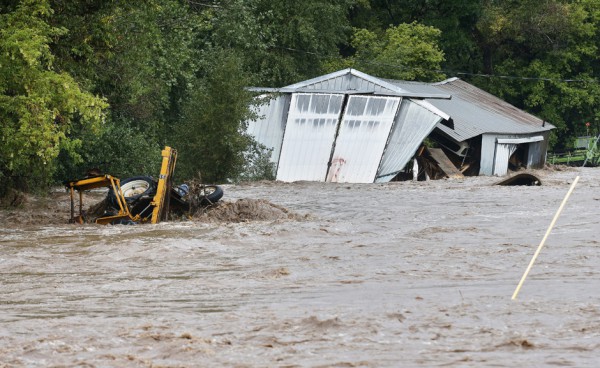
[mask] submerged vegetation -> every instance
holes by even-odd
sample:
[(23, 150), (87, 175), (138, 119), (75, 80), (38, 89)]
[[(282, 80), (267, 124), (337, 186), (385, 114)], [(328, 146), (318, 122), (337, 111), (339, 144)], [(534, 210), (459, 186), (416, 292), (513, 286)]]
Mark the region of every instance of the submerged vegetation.
[(92, 166), (119, 176), (157, 174), (161, 149), (165, 144), (179, 149), (178, 179), (184, 180), (199, 175), (208, 182), (270, 178), (269, 153), (245, 134), (244, 122), (253, 117), (253, 95), (243, 88), (249, 86), (279, 87), (350, 66), (379, 77), (434, 82), (450, 77), (460, 77), (557, 126), (552, 142), (556, 149), (565, 148), (574, 137), (600, 128), (599, 83), (600, 10), (596, 0), (443, 1), (317, 0), (208, 0), (204, 1), (176, 0), (105, 1), (97, 0), (8, 0), (0, 4), (0, 196), (12, 188), (35, 190), (69, 178), (80, 177)]

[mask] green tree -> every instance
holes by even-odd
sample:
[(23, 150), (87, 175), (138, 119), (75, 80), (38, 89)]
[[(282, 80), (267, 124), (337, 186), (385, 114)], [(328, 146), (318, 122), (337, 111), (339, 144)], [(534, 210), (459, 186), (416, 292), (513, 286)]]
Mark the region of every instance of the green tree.
[(159, 173), (161, 160), (161, 147), (142, 130), (126, 120), (112, 120), (102, 125), (98, 130), (93, 131), (84, 126), (75, 126), (72, 135), (78, 137), (77, 155), (69, 154), (67, 150), (61, 150), (58, 157), (59, 163), (55, 175), (56, 179), (67, 180), (83, 177), (90, 169), (95, 168), (120, 178), (125, 178), (140, 175), (144, 175), (156, 177)]
[(54, 2), (59, 16), (52, 18), (57, 25), (68, 29), (68, 34), (53, 47), (60, 58), (59, 66), (84, 81), (91, 90), (105, 96), (111, 107), (111, 118), (128, 120), (133, 125), (144, 130), (148, 135), (164, 143), (165, 136), (169, 134), (168, 125), (172, 118), (171, 112), (176, 108), (180, 91), (193, 80), (197, 66), (198, 51), (194, 46), (196, 32), (201, 23), (185, 3), (177, 0), (99, 1), (60, 0)]
[(323, 73), (323, 60), (339, 55), (339, 46), (346, 43), (351, 33), (348, 17), (348, 13), (355, 0), (306, 0), (302, 1), (290, 0), (273, 1), (269, 0), (224, 0), (217, 2), (217, 6), (208, 9), (202, 8), (205, 14), (211, 14), (210, 22), (211, 28), (209, 39), (211, 44), (217, 47), (236, 50), (243, 59), (244, 67), (251, 77), (250, 83), (260, 86), (282, 86)]
[(244, 89), (248, 84), (248, 79), (239, 56), (229, 50), (214, 49), (210, 51), (211, 58), (206, 58), (201, 70), (205, 73), (199, 76), (185, 105), (182, 122), (178, 127), (179, 131), (174, 135), (173, 144), (178, 150), (178, 160), (177, 177), (184, 179), (195, 177), (199, 174), (204, 182), (221, 182), (233, 179), (241, 173), (245, 164), (244, 155), (251, 147), (253, 141), (245, 132), (245, 122), (252, 116), (250, 108), (252, 101), (252, 95)]
[(95, 128), (100, 125), (103, 117), (103, 109), (107, 106), (104, 100), (82, 90), (76, 81), (66, 73), (57, 71), (53, 69), (54, 56), (50, 50), (51, 42), (65, 33), (64, 29), (50, 26), (46, 20), (53, 14), (49, 2), (44, 0), (22, 0), (16, 7), (5, 13), (0, 14), (0, 175), (0, 191), (4, 192), (11, 187), (34, 186), (50, 182), (61, 146), (69, 154), (81, 143), (67, 137), (75, 121)]
[(352, 41), (352, 46), (356, 50), (354, 55), (345, 61), (351, 66), (379, 77), (406, 80), (438, 80), (444, 77), (440, 71), (440, 65), (444, 58), (443, 54), (438, 45), (438, 39), (440, 35), (440, 31), (434, 28), (415, 23), (410, 23), (388, 28), (383, 33), (375, 32), (365, 29), (356, 29)]
[(571, 138), (585, 132), (585, 121), (600, 121), (598, 110), (600, 99), (600, 86), (598, 82), (598, 58), (600, 9), (595, 1), (576, 1), (549, 0), (541, 1), (525, 0), (527, 1), (487, 2), (477, 26), (479, 32), (480, 46), (486, 56), (484, 65), (486, 73), (509, 76), (505, 78), (473, 79), (475, 83), (516, 105), (539, 116), (557, 126), (555, 141), (558, 148), (570, 146)]
[(348, 12), (355, 1), (345, 0), (331, 0), (327, 1), (313, 0), (298, 1), (292, 0), (273, 1), (269, 0), (257, 0), (255, 14), (262, 14), (260, 25), (262, 29), (266, 30), (268, 48), (262, 53), (256, 55), (254, 73), (263, 73), (266, 69), (270, 72), (260, 81), (275, 86), (280, 86), (297, 82), (303, 79), (317, 76), (323, 73), (323, 60), (339, 55), (339, 46), (346, 43), (352, 31), (348, 18)]
[(91, 90), (104, 96), (110, 104), (104, 128), (99, 136), (94, 136), (84, 127), (71, 131), (71, 136), (86, 143), (78, 149), (79, 157), (61, 154), (61, 168), (55, 177), (60, 180), (79, 175), (87, 168), (98, 166), (115, 175), (129, 175), (147, 173), (153, 162), (160, 161), (160, 147), (167, 143), (181, 118), (182, 103), (195, 77), (200, 51), (196, 44), (198, 32), (206, 26), (199, 14), (191, 11), (186, 3), (177, 0), (103, 1), (55, 0), (53, 4), (59, 14), (52, 18), (54, 23), (68, 30), (67, 34), (52, 46), (59, 60), (58, 66), (76, 77)]
[(387, 28), (405, 23), (417, 22), (423, 25), (433, 27), (441, 31), (439, 38), (439, 46), (444, 53), (445, 57), (442, 67), (447, 70), (478, 72), (481, 60), (481, 55), (474, 36), (477, 22), (480, 16), (482, 7), (481, 0), (397, 0), (393, 1), (385, 0), (361, 0), (356, 2), (350, 13), (350, 21), (353, 27), (368, 30), (374, 32), (382, 32)]

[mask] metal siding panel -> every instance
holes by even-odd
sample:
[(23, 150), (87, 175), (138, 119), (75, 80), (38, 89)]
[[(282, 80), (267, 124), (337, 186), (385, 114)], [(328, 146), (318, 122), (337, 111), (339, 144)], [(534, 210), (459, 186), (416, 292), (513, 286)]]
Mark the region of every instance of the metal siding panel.
[(494, 169), (493, 174), (499, 176), (503, 176), (507, 174), (508, 170), (508, 164), (510, 156), (515, 152), (516, 148), (516, 144), (510, 144), (496, 143), (496, 150), (494, 160)]
[(330, 168), (327, 177), (327, 181), (334, 182), (373, 183), (392, 124), (401, 99), (396, 97), (350, 96), (348, 101), (335, 146)]
[(364, 82), (362, 79), (354, 78), (348, 78), (349, 82), (348, 85), (348, 89), (356, 90), (360, 90), (364, 89)]
[(309, 94), (299, 93), (292, 96), (277, 173), (277, 180), (288, 181), (306, 180), (311, 181), (324, 181), (339, 119), (344, 96), (335, 94)]
[(541, 141), (530, 143), (532, 139), (540, 139), (539, 133), (526, 135), (512, 134), (483, 134), (482, 141), (480, 167), (480, 175), (504, 175), (508, 172), (501, 174), (496, 170), (496, 167), (505, 165), (497, 163), (497, 144), (509, 143), (513, 144), (528, 144), (527, 168), (542, 168), (545, 163), (545, 159), (548, 142), (548, 138), (549, 132), (543, 132)]
[(542, 168), (545, 166), (547, 157), (547, 153), (549, 142), (549, 138), (550, 132), (545, 132), (543, 133), (544, 137), (544, 140), (540, 142), (536, 142), (540, 144), (539, 145), (537, 154), (537, 159), (532, 162), (531, 168)]
[(497, 141), (498, 143), (511, 144), (518, 144), (531, 143), (538, 142), (543, 140), (543, 136), (539, 135), (530, 137), (508, 138), (498, 138)]
[(532, 168), (536, 169), (539, 168), (543, 168), (546, 162), (546, 156), (548, 145), (548, 140), (549, 132), (544, 132), (544, 138), (542, 141), (531, 143), (528, 148), (528, 157), (527, 168)]
[(495, 152), (496, 146), (496, 135), (483, 134), (482, 137), (482, 141), (480, 159), (480, 170), (479, 175), (484, 175), (486, 176), (493, 175), (494, 163)]
[(247, 132), (254, 137), (257, 142), (272, 150), (270, 162), (277, 164), (281, 148), (285, 128), (285, 124), (289, 106), (290, 99), (290, 95), (283, 95), (269, 100), (268, 103), (255, 107), (255, 111), (259, 118), (256, 120), (248, 121)]
[(441, 118), (437, 115), (422, 107), (412, 101), (405, 99), (402, 103), (381, 162), (377, 175), (376, 182), (389, 182), (400, 171), (405, 167), (425, 138), (429, 135)]
[(540, 154), (542, 153), (543, 141), (538, 142), (529, 143), (528, 147), (527, 164), (526, 168), (540, 168), (540, 166), (543, 166), (543, 161), (542, 159), (545, 155), (545, 149), (544, 151), (544, 155)]

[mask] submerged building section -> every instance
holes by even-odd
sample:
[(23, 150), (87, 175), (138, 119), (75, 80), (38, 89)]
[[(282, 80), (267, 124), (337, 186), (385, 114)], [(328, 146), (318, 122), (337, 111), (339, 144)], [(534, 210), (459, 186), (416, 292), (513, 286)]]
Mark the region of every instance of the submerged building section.
[(475, 175), (493, 175), (502, 176), (507, 174), (509, 168), (541, 168), (545, 165), (549, 134), (554, 126), (472, 85), (457, 78), (453, 78), (437, 83), (426, 83), (399, 81), (389, 81), (394, 85), (413, 92), (428, 93), (450, 93), (453, 100), (430, 100), (430, 103), (450, 116), (450, 120), (444, 121), (437, 125), (430, 138), (440, 144), (450, 155), (471, 166), (471, 173)]
[[(316, 181), (362, 183), (385, 182), (394, 180), (407, 170), (407, 164), (428, 152), (423, 146), (426, 139), (441, 147), (459, 170), (486, 175), (505, 175), (517, 151), (527, 167), (536, 167), (544, 164), (549, 130), (553, 127), (466, 83), (456, 79), (434, 84), (383, 80), (352, 69), (347, 69), (281, 88), (252, 88), (265, 100), (257, 109), (258, 120), (248, 122), (248, 131), (258, 142), (271, 149), (271, 160), (276, 170), (276, 179), (287, 182), (304, 180)], [(526, 116), (525, 123), (518, 120)]]

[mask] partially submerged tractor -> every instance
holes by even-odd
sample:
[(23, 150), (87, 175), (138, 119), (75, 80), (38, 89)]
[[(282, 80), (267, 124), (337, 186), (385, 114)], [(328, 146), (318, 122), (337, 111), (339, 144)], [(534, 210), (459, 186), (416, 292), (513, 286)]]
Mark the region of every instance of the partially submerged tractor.
[[(121, 180), (111, 175), (99, 173), (79, 180), (68, 181), (64, 183), (66, 187), (70, 192), (70, 222), (82, 224), (86, 221), (86, 215), (83, 209), (83, 192), (98, 188), (109, 188), (105, 203), (108, 210), (94, 220), (96, 224), (124, 224), (147, 223), (155, 224), (165, 220), (171, 208), (175, 208), (183, 212), (189, 212), (192, 206), (199, 205), (209, 205), (218, 201), (224, 195), (221, 187), (214, 185), (200, 185), (195, 191), (192, 198), (187, 185), (173, 186), (173, 177), (177, 156), (177, 150), (167, 146), (162, 152), (162, 163), (158, 180), (145, 176), (139, 176)], [(79, 214), (75, 215), (75, 191), (79, 193)]]

